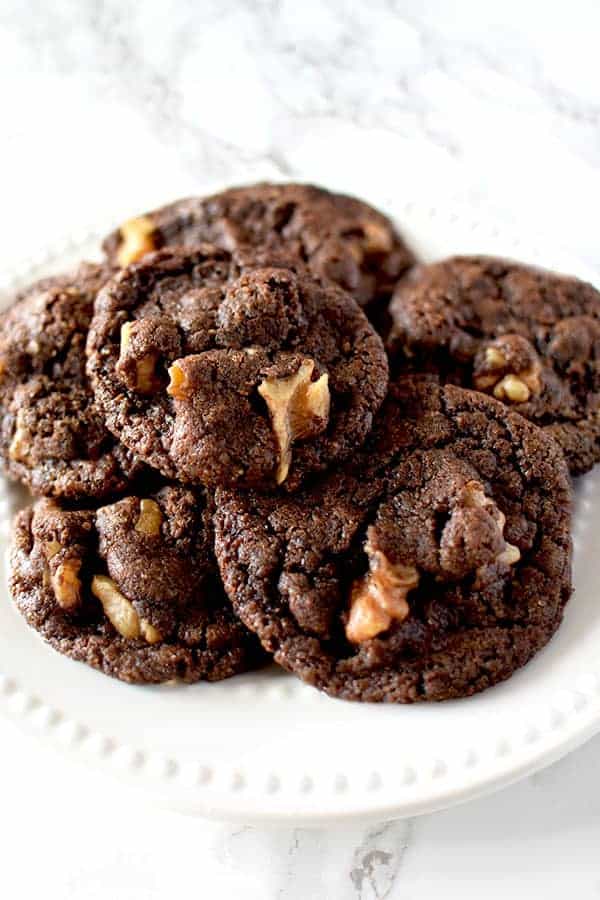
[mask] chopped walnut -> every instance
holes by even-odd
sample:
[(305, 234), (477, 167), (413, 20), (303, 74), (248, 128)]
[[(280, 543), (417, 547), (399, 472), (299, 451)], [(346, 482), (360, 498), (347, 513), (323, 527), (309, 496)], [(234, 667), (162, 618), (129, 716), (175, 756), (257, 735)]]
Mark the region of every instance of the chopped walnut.
[(409, 591), (417, 587), (419, 580), (419, 574), (416, 568), (399, 564), (392, 564), (383, 553), (374, 547), (375, 534), (373, 528), (368, 528), (365, 548), (369, 561), (369, 573), (354, 582), (351, 590), (350, 611), (346, 627), (346, 637), (352, 643), (361, 643), (388, 629), (394, 620), (402, 622), (410, 612), (407, 597)]
[(69, 611), (74, 609), (80, 605), (81, 601), (81, 582), (79, 577), (79, 573), (81, 568), (81, 560), (76, 558), (68, 558), (61, 563), (56, 569), (51, 576), (51, 583), (57, 603), (65, 610)]
[(31, 448), (30, 436), (24, 422), (25, 414), (23, 409), (17, 411), (15, 432), (9, 447), (9, 456), (13, 461), (27, 464), (30, 458)]
[[(491, 499), (487, 497), (481, 483), (475, 480), (471, 480), (466, 483), (462, 490), (461, 498), (464, 506), (468, 508), (473, 507), (486, 508), (495, 505)], [(499, 509), (499, 514), (503, 515)]]
[(94, 576), (91, 585), (92, 592), (100, 601), (106, 615), (117, 631), (124, 637), (128, 639), (140, 638), (140, 619), (130, 601), (121, 594), (113, 580), (106, 576)]
[(155, 226), (150, 218), (143, 216), (126, 221), (120, 228), (121, 243), (117, 253), (117, 263), (123, 267), (139, 259), (156, 248), (154, 237), (155, 233)]
[[(516, 403), (523, 403), (528, 401), (532, 395), (538, 395), (542, 392), (541, 366), (534, 349), (527, 340), (517, 335), (509, 335), (499, 339), (497, 343), (503, 343), (504, 349), (493, 345), (487, 346), (477, 362), (478, 371), (474, 376), (473, 382), (476, 389), (486, 392), (491, 392), (498, 399)], [(529, 360), (523, 368), (524, 357)], [(518, 355), (519, 363), (515, 360)]]
[(181, 400), (186, 399), (188, 395), (188, 378), (184, 370), (175, 362), (168, 370), (170, 381), (167, 387), (167, 393), (176, 399)]
[(131, 341), (131, 336), (134, 323), (129, 321), (122, 324), (120, 332), (120, 357), (123, 357), (126, 352), (127, 351)]
[(363, 245), (366, 253), (388, 253), (392, 250), (393, 244), (393, 240), (389, 228), (383, 224), (375, 221), (364, 221), (361, 226), (364, 234)]
[(147, 643), (152, 644), (159, 643), (162, 639), (162, 635), (155, 627), (145, 620), (141, 618), (140, 623), (140, 628), (141, 636), (145, 639)]
[(162, 522), (162, 512), (157, 502), (151, 499), (142, 499), (140, 502), (140, 513), (135, 526), (136, 531), (145, 535), (154, 537), (159, 535)]
[(27, 440), (27, 434), (23, 429), (17, 428), (15, 432), (9, 448), (9, 456), (13, 461), (26, 463), (28, 459), (29, 455), (30, 446)]
[(288, 476), (292, 455), (292, 444), (296, 440), (320, 433), (326, 428), (330, 409), (330, 396), (327, 373), (322, 375), (317, 381), (310, 381), (315, 365), (313, 359), (304, 359), (295, 375), (282, 378), (267, 378), (258, 386), (258, 391), (265, 401), (269, 411), (279, 450), (279, 462), (276, 472), (276, 484), (282, 484)]
[(511, 566), (515, 564), (520, 560), (521, 556), (519, 548), (514, 545), (506, 543), (506, 549), (498, 556), (497, 561), (506, 565)]
[[(462, 497), (463, 504), (467, 507), (479, 507), (487, 510), (495, 520), (497, 528), (503, 536), (504, 529), (506, 522), (506, 517), (494, 502), (485, 493), (481, 484), (476, 481), (470, 481), (464, 486)], [(505, 541), (505, 548), (499, 555), (496, 561), (503, 563), (509, 566), (513, 565), (520, 560), (521, 556), (519, 548)]]
[[(160, 386), (155, 373), (156, 365), (158, 358), (157, 353), (149, 353), (137, 359), (134, 360), (135, 370), (135, 389), (142, 393), (150, 394), (155, 392)], [(121, 334), (119, 364), (122, 366), (126, 358), (131, 339), (136, 327), (136, 322), (125, 322), (121, 327)]]
[(529, 372), (523, 372), (519, 375), (507, 375), (494, 387), (494, 396), (499, 400), (509, 400), (513, 403), (524, 403), (530, 398), (532, 394), (539, 394), (541, 390), (541, 385), (538, 374), (532, 370)]
[(53, 558), (62, 548), (62, 546), (57, 540), (51, 540), (44, 543), (43, 548), (45, 556), (49, 560)]
[(355, 583), (351, 591), (350, 611), (345, 631), (348, 641), (355, 644), (365, 641), (388, 629), (392, 621), (392, 617), (381, 608), (370, 594), (365, 578)]
[(488, 368), (492, 371), (502, 369), (507, 364), (507, 360), (505, 356), (498, 348), (490, 346), (485, 349), (485, 362), (486, 368)]
[(497, 399), (508, 400), (514, 403), (522, 403), (528, 401), (532, 392), (526, 380), (529, 376), (524, 373), (520, 376), (510, 374), (505, 376), (494, 386), (493, 393)]
[(131, 602), (120, 592), (115, 582), (107, 576), (97, 575), (92, 578), (91, 589), (93, 594), (100, 600), (106, 616), (117, 631), (126, 639), (138, 639), (142, 637), (149, 643), (156, 643), (163, 639), (160, 632), (152, 625), (139, 617)]

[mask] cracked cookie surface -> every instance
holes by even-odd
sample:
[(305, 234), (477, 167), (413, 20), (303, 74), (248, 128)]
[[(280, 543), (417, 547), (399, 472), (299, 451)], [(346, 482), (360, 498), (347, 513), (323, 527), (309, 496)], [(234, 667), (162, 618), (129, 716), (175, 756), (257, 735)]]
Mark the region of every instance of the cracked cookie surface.
[(190, 250), (164, 248), (121, 271), (98, 295), (88, 341), (88, 373), (108, 427), (127, 446), (167, 477), (194, 484), (296, 489), (307, 473), (323, 470), (335, 460), (345, 458), (364, 441), (385, 394), (388, 377), (387, 360), (381, 340), (351, 296), (333, 284), (315, 278), (303, 267), (247, 267), (226, 251), (207, 244)]
[(294, 260), (304, 261), (316, 275), (329, 278), (351, 293), (361, 306), (385, 301), (390, 295), (396, 281), (414, 262), (413, 254), (386, 217), (362, 201), (311, 185), (262, 183), (228, 190), (205, 198), (186, 198), (131, 220), (107, 237), (103, 246), (110, 261), (122, 265), (132, 262), (151, 250), (174, 245), (189, 246), (204, 242), (213, 243), (230, 251), (259, 247), (268, 254), (284, 252)]
[(14, 303), (0, 318), (0, 407), (2, 416), (0, 455), (9, 474), (29, 487), (33, 493), (73, 499), (86, 497), (99, 498), (120, 490), (144, 467), (106, 428), (85, 374), (85, 344), (96, 294), (113, 272), (109, 266), (83, 264), (71, 274), (44, 279), (19, 294)]
[(401, 702), (445, 699), (473, 694), (509, 677), (545, 645), (559, 625), (571, 590), (570, 479), (559, 447), (547, 434), (492, 398), (452, 386), (441, 387), (432, 379), (413, 377), (394, 382), (366, 445), (349, 463), (320, 478), (298, 494), (278, 500), (251, 492), (217, 491), (215, 511), (216, 554), (226, 589), (237, 613), (282, 666), (326, 692), (350, 700)]
[(204, 679), (216, 681), (256, 666), (263, 656), (253, 635), (236, 619), (222, 589), (212, 551), (210, 515), (203, 493), (169, 486), (147, 496), (130, 496), (96, 510), (69, 509), (45, 498), (17, 514), (11, 557), (11, 589), (14, 601), (29, 624), (58, 652), (130, 683), (193, 682)]
[(451, 258), (435, 264), (417, 267), (400, 282), (389, 308), (393, 324), (387, 343), (396, 369), (436, 371), (443, 380), (489, 393), (551, 433), (562, 447), (573, 475), (587, 472), (600, 458), (600, 293), (583, 281), (501, 259), (474, 256)]

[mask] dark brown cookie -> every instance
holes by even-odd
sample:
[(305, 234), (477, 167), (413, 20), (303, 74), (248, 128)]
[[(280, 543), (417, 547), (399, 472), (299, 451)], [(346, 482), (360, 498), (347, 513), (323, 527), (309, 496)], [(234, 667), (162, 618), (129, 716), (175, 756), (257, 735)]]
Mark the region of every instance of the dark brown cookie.
[(281, 665), (326, 692), (350, 700), (401, 702), (443, 699), (473, 694), (507, 678), (546, 644), (558, 626), (571, 589), (570, 482), (560, 448), (546, 433), (486, 395), (451, 386), (441, 387), (433, 380), (406, 378), (393, 386), (365, 447), (346, 466), (323, 477), (298, 494), (283, 499), (219, 490), (216, 497), (215, 528), (217, 558), (226, 588), (237, 613)]
[(46, 498), (17, 514), (11, 561), (11, 587), (14, 600), (29, 624), (59, 652), (127, 682), (148, 683), (175, 681), (220, 680), (256, 665), (261, 656), (257, 641), (234, 616), (220, 584), (213, 557), (210, 516), (202, 495), (179, 487), (165, 487), (151, 497), (129, 497), (97, 510), (69, 510)]
[(504, 260), (484, 257), (458, 257), (415, 269), (400, 283), (390, 306), (393, 324), (388, 343), (397, 371), (404, 369), (436, 371), (441, 379), (492, 394), (529, 419), (548, 430), (561, 444), (572, 474), (582, 474), (600, 460), (600, 293), (586, 282)]
[(69, 498), (102, 497), (124, 488), (143, 466), (106, 429), (102, 416), (96, 406), (85, 373), (85, 343), (96, 294), (113, 272), (108, 266), (83, 264), (72, 274), (42, 280), (20, 294), (13, 305), (0, 319), (0, 408), (2, 419), (0, 438), (0, 455), (9, 474), (28, 486), (33, 493)]
[(352, 294), (361, 306), (389, 297), (397, 279), (414, 261), (413, 255), (387, 218), (364, 202), (310, 185), (262, 183), (228, 190), (210, 197), (183, 199), (125, 223), (104, 241), (104, 249), (111, 262), (123, 265), (133, 262), (149, 251), (172, 245), (193, 245), (207, 241), (230, 251), (249, 247), (261, 248), (270, 253), (283, 251), (293, 259), (307, 262), (313, 273), (330, 278)]
[(169, 478), (191, 483), (273, 489), (279, 484), (294, 490), (306, 473), (318, 471), (349, 454), (363, 442), (386, 392), (388, 362), (380, 339), (350, 295), (333, 284), (315, 279), (304, 267), (243, 269), (228, 252), (205, 244), (194, 249), (164, 249), (123, 270), (98, 295), (88, 343), (89, 371), (97, 400), (110, 430), (142, 458)]

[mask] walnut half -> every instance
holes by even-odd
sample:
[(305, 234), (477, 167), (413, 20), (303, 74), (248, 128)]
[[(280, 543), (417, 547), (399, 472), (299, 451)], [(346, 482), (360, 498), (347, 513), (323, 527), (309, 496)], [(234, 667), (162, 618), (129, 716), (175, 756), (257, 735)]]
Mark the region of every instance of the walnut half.
[(144, 638), (148, 643), (153, 644), (162, 640), (162, 635), (154, 626), (139, 617), (131, 602), (120, 592), (117, 585), (111, 578), (101, 575), (97, 575), (92, 578), (91, 589), (93, 594), (100, 600), (106, 616), (117, 631), (126, 639), (135, 639)]
[(369, 561), (369, 572), (352, 584), (349, 616), (345, 629), (347, 639), (354, 644), (363, 642), (388, 629), (394, 620), (402, 622), (409, 615), (408, 592), (418, 586), (420, 576), (416, 568), (390, 562), (383, 552), (375, 548), (375, 530), (371, 527), (367, 532), (365, 548)]
[(319, 379), (313, 382), (311, 378), (315, 365), (313, 359), (304, 359), (295, 375), (282, 378), (267, 378), (258, 386), (258, 392), (263, 398), (268, 408), (279, 451), (279, 462), (276, 472), (276, 484), (282, 484), (288, 475), (292, 457), (292, 446), (294, 441), (320, 433), (326, 428), (330, 410), (330, 396), (327, 373), (321, 375)]

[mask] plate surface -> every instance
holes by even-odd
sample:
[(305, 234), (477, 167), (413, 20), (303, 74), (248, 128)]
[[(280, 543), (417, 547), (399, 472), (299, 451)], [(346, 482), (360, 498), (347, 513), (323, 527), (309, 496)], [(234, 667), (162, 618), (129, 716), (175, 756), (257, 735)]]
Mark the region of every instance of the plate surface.
[[(211, 686), (136, 688), (111, 680), (46, 648), (15, 611), (7, 596), (5, 570), (0, 591), (0, 710), (43, 739), (143, 791), (146, 796), (179, 810), (236, 821), (292, 821), (302, 824), (326, 823), (353, 817), (383, 819), (432, 811), (501, 787), (552, 762), (600, 730), (600, 565), (596, 546), (600, 515), (600, 467), (577, 482), (574, 530), (576, 591), (557, 637), (530, 664), (505, 683), (467, 700), (403, 707), (352, 704), (327, 698), (274, 667)], [(594, 279), (585, 267), (554, 249), (525, 244), (507, 228), (483, 225), (467, 210), (447, 212), (379, 197), (374, 199), (394, 217), (425, 259), (457, 252), (485, 252), (503, 254)], [(68, 267), (76, 259), (97, 254), (98, 238), (92, 234), (68, 242), (8, 276), (2, 286), (4, 303), (12, 290), (36, 276)], [(4, 569), (12, 515), (24, 495), (0, 478), (0, 544)]]

